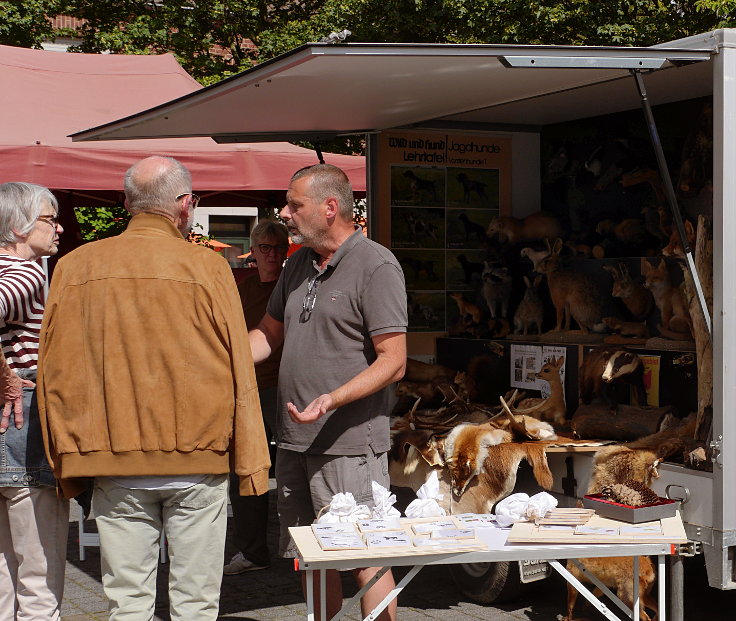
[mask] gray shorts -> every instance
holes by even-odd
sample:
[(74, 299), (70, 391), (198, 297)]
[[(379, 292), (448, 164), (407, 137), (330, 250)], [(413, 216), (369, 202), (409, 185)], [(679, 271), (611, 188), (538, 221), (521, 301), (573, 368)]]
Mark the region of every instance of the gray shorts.
[(280, 525), (279, 553), (282, 557), (293, 558), (297, 556), (297, 551), (288, 531), (289, 527), (311, 525), (323, 507), (327, 507), (336, 493), (352, 492), (357, 504), (373, 507), (372, 480), (388, 488), (389, 484), (387, 453), (346, 456), (307, 454), (279, 448), (276, 457), (276, 478), (278, 494), (278, 510)]

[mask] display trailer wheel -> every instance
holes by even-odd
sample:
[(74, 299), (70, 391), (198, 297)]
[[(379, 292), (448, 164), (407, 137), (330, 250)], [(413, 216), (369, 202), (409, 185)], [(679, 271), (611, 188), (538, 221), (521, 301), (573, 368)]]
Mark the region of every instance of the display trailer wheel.
[(460, 591), (473, 601), (484, 604), (505, 602), (513, 599), (519, 595), (522, 585), (519, 574), (519, 565), (517, 561), (500, 561), (502, 562), (476, 563), (449, 565), (450, 572), (455, 583)]

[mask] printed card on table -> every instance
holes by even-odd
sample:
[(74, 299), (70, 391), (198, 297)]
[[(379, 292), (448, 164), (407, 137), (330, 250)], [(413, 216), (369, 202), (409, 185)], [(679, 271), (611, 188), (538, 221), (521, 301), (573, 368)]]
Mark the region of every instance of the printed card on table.
[(373, 532), (365, 534), (365, 539), (366, 543), (369, 548), (374, 548), (378, 547), (385, 548), (412, 546), (412, 541), (408, 534), (404, 531), (390, 531), (388, 532)]
[(457, 528), (457, 523), (451, 519), (444, 519), (440, 520), (435, 520), (427, 522), (419, 522), (411, 525), (415, 534), (419, 535), (422, 534), (428, 534), (437, 529), (444, 528)]
[(362, 533), (401, 530), (402, 528), (401, 524), (398, 518), (379, 518), (377, 519), (361, 520), (357, 522), (358, 527)]
[(325, 534), (317, 535), (317, 539), (322, 549), (326, 551), (347, 550), (352, 550), (365, 549), (366, 545), (362, 538), (356, 533), (350, 534)]
[(345, 535), (357, 534), (357, 532), (355, 524), (351, 522), (345, 522), (341, 523), (316, 523), (312, 524), (312, 529), (315, 536), (326, 535), (347, 534)]

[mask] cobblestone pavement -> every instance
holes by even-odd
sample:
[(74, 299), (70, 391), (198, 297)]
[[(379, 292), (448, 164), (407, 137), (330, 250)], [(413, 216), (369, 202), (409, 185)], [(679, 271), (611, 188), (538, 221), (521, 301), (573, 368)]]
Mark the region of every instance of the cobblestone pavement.
[[(556, 621), (559, 614), (565, 611), (566, 589), (561, 577), (555, 577), (526, 586), (520, 597), (510, 603), (501, 605), (482, 605), (470, 602), (456, 589), (446, 566), (425, 567), (399, 596), (398, 620), (440, 619), (444, 621), (476, 620), (509, 621)], [(270, 569), (240, 575), (223, 577), (220, 618), (256, 621), (306, 619), (306, 609), (298, 580), (291, 560), (275, 559)], [(69, 548), (66, 575), (65, 597), (62, 612), (63, 621), (107, 620), (107, 602), (101, 588), (98, 547), (86, 547), (87, 560), (79, 561), (77, 524), (70, 523)], [(715, 590), (707, 586), (702, 557), (686, 560), (685, 621), (732, 621), (736, 604), (736, 592)], [(168, 578), (168, 564), (159, 564), (158, 593), (155, 620), (169, 621), (166, 582)], [(604, 618), (591, 608), (587, 610), (579, 603), (578, 612), (592, 620)], [(278, 526), (274, 517), (270, 529), (269, 536), (272, 549), (276, 548)], [(347, 597), (355, 591), (350, 577), (344, 576), (344, 590)], [(354, 621), (361, 618), (357, 608), (344, 618)], [(226, 560), (235, 552), (228, 536)], [(397, 568), (395, 574), (397, 581), (407, 572), (406, 568)], [(94, 522), (87, 521), (84, 529), (94, 529)]]

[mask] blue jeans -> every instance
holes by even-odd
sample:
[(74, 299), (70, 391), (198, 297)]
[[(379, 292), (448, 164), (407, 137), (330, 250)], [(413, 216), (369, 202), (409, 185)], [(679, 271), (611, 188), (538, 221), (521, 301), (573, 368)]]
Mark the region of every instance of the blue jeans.
[(42, 436), (41, 427), (38, 411), (35, 388), (23, 387), (23, 408), (24, 422), (21, 429), (16, 429), (12, 413), (9, 426), (5, 433), (0, 435), (0, 487), (32, 487), (42, 485), (54, 487), (56, 483), (54, 476), (46, 458)]

